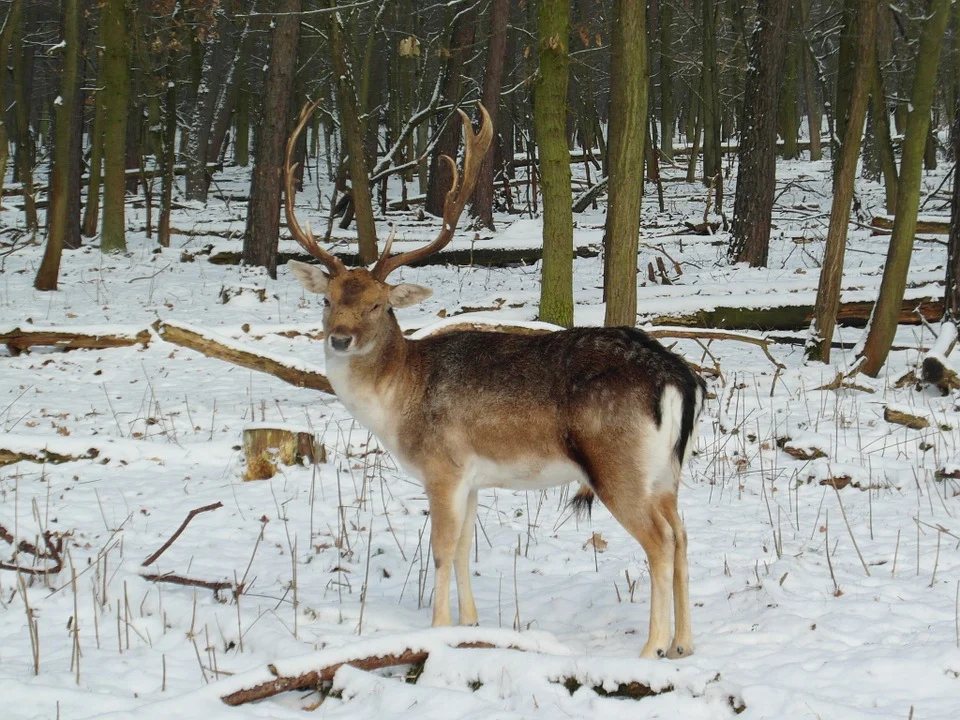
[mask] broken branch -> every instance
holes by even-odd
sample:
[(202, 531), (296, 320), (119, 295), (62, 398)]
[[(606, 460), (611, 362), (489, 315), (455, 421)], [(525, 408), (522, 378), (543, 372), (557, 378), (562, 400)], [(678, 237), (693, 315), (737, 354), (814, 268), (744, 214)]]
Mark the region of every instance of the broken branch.
[(146, 559), (142, 564), (143, 567), (153, 564), (176, 540), (184, 531), (188, 525), (196, 515), (215, 510), (223, 506), (222, 502), (221, 501), (194, 509), (189, 512), (178, 528), (168, 540), (155, 552)]

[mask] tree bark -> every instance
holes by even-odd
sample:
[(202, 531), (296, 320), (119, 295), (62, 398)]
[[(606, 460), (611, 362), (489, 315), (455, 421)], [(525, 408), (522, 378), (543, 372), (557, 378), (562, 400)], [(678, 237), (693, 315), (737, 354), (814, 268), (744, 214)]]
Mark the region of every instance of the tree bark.
[(955, 323), (960, 319), (960, 163), (960, 93), (960, 88), (955, 88), (955, 101), (954, 118), (951, 134), (951, 138), (955, 162), (951, 203), (951, 214), (950, 231), (948, 240), (945, 287), (944, 316)]
[(8, 105), (6, 99), (6, 68), (8, 67), (9, 49), (11, 39), (20, 14), (23, 0), (13, 0), (7, 15), (0, 28), (0, 76), (2, 80), (0, 84), (0, 207), (2, 207), (3, 188), (9, 157), (9, 139), (6, 121), (7, 117), (6, 109)]
[(544, 243), (539, 319), (566, 327), (573, 325), (572, 261), (573, 240), (571, 174), (566, 133), (566, 110), (569, 69), (569, 5), (567, 0), (540, 0), (538, 10), (540, 75), (535, 87), (534, 119), (540, 162), (540, 174), (542, 183)]
[[(440, 156), (445, 154), (455, 158), (460, 142), (461, 125), (459, 119), (455, 114), (451, 114), (437, 141), (430, 160), (429, 182), (424, 211), (436, 216), (442, 216), (445, 198), (452, 179), (447, 164), (439, 161)], [(465, 63), (470, 47), (474, 41), (476, 21), (476, 10), (471, 10), (463, 13), (455, 20), (445, 72), (443, 95), (445, 103), (458, 105), (462, 97), (461, 79)]]
[(777, 111), (786, 47), (786, 32), (789, 3), (785, 0), (758, 0), (757, 19), (751, 43), (745, 87), (743, 127), (738, 152), (739, 168), (734, 206), (734, 216), (729, 257), (735, 262), (746, 262), (755, 267), (767, 265), (772, 212), (776, 181)]
[(891, 237), (878, 298), (862, 353), (861, 371), (875, 378), (886, 361), (896, 330), (898, 309), (903, 299), (919, 209), (919, 197), (924, 151), (929, 129), (939, 58), (948, 16), (949, 0), (932, 0), (928, 16), (921, 31), (906, 131), (902, 147), (902, 156), (894, 227)]
[(878, 11), (877, 0), (860, 0), (857, 28), (858, 35), (857, 56), (848, 115), (834, 187), (834, 196), (818, 288), (815, 315), (806, 356), (826, 363), (830, 362), (831, 346), (840, 300), (840, 293), (850, 212), (855, 187), (856, 171), (871, 83), (872, 68), (875, 64), (875, 35)]
[(32, 61), (33, 45), (24, 45), (25, 27), (28, 21), (29, 13), (23, 12), (23, 3), (18, 3), (11, 7), (10, 22), (12, 26), (11, 46), (16, 128), (16, 149), (17, 173), (23, 189), (24, 207), (26, 229), (31, 232), (36, 232), (39, 228), (35, 192), (33, 181), (33, 167), (35, 152), (30, 126), (30, 100), (32, 96), (28, 87), (28, 64)]
[(229, 2), (225, 4), (217, 2), (219, 6), (213, 11), (217, 20), (216, 29), (210, 28), (203, 49), (203, 58), (200, 82), (197, 91), (196, 107), (192, 113), (185, 161), (187, 166), (185, 195), (187, 199), (206, 203), (208, 185), (206, 177), (207, 171), (208, 148), (214, 122), (214, 115), (221, 90), (221, 79), (223, 74), (224, 56), (231, 51), (228, 46), (232, 41), (231, 9)]
[(836, 88), (833, 107), (834, 123), (834, 131), (831, 144), (834, 173), (835, 178), (841, 153), (840, 144), (846, 135), (845, 130), (853, 81), (857, 42), (857, 0), (843, 0), (842, 17), (838, 56), (838, 66)]
[(875, 48), (873, 66), (871, 74), (871, 107), (874, 120), (874, 136), (884, 180), (885, 200), (885, 206), (888, 213), (894, 212), (896, 204), (898, 177), (890, 129), (890, 116), (885, 95), (883, 79), (879, 64), (879, 58)]
[(56, 290), (63, 246), (79, 244), (79, 205), (74, 207), (71, 194), (74, 187), (79, 201), (80, 158), (76, 150), (79, 145), (79, 128), (77, 122), (81, 112), (80, 71), (80, 0), (64, 0), (61, 12), (63, 58), (60, 73), (60, 101), (56, 108), (56, 131), (53, 166), (50, 183), (49, 229), (44, 255), (34, 283), (35, 288), (42, 291)]
[[(343, 140), (348, 157), (352, 191), (351, 200), (356, 219), (361, 263), (369, 264), (377, 260), (377, 240), (368, 167), (365, 158), (364, 133), (360, 115), (356, 83), (351, 69), (347, 61), (348, 55), (340, 13), (329, 13), (330, 47), (334, 71)], [(336, 0), (330, 0), (332, 8), (336, 6)]]
[(280, 0), (277, 5), (277, 11), (263, 98), (263, 112), (261, 116), (243, 246), (243, 264), (265, 267), (272, 278), (276, 278), (276, 263), (278, 243), (284, 153), (289, 124), (288, 120), (296, 66), (302, 0)]
[[(716, 14), (717, 0), (701, 0), (703, 35), (702, 53), (703, 57), (700, 113), (702, 118), (703, 142), (703, 180), (706, 185), (721, 171), (722, 156), (720, 149), (721, 121), (716, 45)], [(774, 119), (776, 116), (776, 105), (774, 105)]]
[(643, 180), (644, 145), (646, 136), (648, 70), (647, 66), (646, 17), (644, 4), (629, 0), (615, 0), (611, 52), (610, 100), (608, 140), (609, 170), (608, 183), (609, 193), (604, 241), (607, 272), (605, 283), (606, 308), (605, 326), (636, 325), (637, 303), (637, 255)]
[[(100, 206), (100, 196), (102, 181), (103, 151), (103, 127), (105, 111), (103, 100), (103, 74), (104, 61), (102, 55), (98, 63), (99, 67), (96, 86), (93, 92), (94, 112), (94, 118), (89, 135), (90, 147), (89, 179), (86, 203), (82, 223), (82, 233), (84, 237), (92, 238), (96, 236), (99, 224)], [(105, 41), (105, 32), (101, 21), (99, 46), (103, 45)]]
[(102, 36), (104, 40), (102, 101), (104, 105), (103, 139), (104, 171), (104, 191), (101, 248), (102, 252), (121, 252), (126, 250), (125, 234), (126, 146), (130, 83), (129, 66), (130, 55), (125, 0), (105, 0), (101, 13)]
[(673, 85), (674, 63), (673, 31), (674, 11), (672, 0), (661, 0), (660, 5), (659, 31), (660, 47), (660, 98), (661, 144), (660, 149), (667, 162), (673, 162), (673, 143), (675, 123), (675, 105)]
[[(490, 13), (490, 33), (487, 62), (484, 75), (482, 93), (482, 103), (487, 110), (491, 121), (496, 129), (500, 103), (500, 91), (506, 51), (506, 32), (510, 11), (510, 0), (493, 0)], [(495, 230), (493, 218), (495, 148), (484, 156), (473, 195), (470, 210), (471, 216), (477, 218), (482, 226)]]

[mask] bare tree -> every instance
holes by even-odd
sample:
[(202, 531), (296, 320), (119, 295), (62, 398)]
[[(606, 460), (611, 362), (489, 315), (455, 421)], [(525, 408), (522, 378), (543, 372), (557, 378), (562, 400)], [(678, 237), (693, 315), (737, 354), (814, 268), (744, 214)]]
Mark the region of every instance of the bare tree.
[(776, 169), (777, 113), (786, 46), (786, 32), (789, 3), (785, 0), (758, 0), (756, 22), (752, 39), (744, 92), (744, 114), (738, 154), (739, 169), (734, 207), (734, 216), (729, 257), (736, 262), (746, 262), (753, 266), (767, 266), (771, 221), (775, 189)]
[(276, 277), (276, 271), (284, 149), (289, 126), (289, 111), (293, 92), (302, 5), (302, 0), (278, 0), (263, 100), (266, 111), (261, 116), (243, 246), (242, 259), (245, 264), (265, 267), (271, 277)]

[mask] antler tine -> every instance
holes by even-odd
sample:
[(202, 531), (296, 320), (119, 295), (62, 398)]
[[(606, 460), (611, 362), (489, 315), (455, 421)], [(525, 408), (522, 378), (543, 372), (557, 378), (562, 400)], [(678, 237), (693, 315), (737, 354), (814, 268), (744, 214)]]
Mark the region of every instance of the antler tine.
[(292, 162), (293, 152), (300, 134), (321, 101), (307, 102), (300, 111), (297, 125), (287, 140), (284, 166), (285, 180), (285, 205), (287, 224), (292, 235), (307, 252), (324, 264), (333, 276), (345, 271), (345, 267), (341, 260), (319, 246), (308, 224), (306, 230), (301, 227), (295, 215), (294, 206), (295, 193), (293, 180), (295, 171), (298, 164)]
[(448, 155), (441, 156), (448, 164), (452, 173), (452, 182), (444, 202), (443, 225), (436, 238), (425, 246), (388, 258), (386, 248), (372, 271), (374, 277), (382, 281), (392, 272), (398, 268), (420, 260), (440, 250), (447, 245), (452, 238), (461, 214), (474, 189), (482, 161), (492, 142), (493, 129), (488, 113), (482, 104), (478, 104), (481, 117), (480, 130), (474, 134), (469, 118), (462, 110), (458, 110), (464, 126), (465, 155), (462, 182), (455, 163)]

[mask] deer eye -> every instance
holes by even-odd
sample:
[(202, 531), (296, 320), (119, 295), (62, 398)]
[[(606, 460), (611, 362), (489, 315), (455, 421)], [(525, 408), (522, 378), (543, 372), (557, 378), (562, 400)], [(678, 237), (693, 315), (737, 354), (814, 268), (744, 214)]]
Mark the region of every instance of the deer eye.
[(376, 303), (378, 304), (374, 304), (370, 309), (369, 312), (372, 313), (376, 312), (381, 309), (382, 305), (381, 303)]
[(330, 301), (327, 297), (323, 297), (323, 306), (326, 308), (330, 307)]

